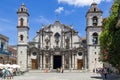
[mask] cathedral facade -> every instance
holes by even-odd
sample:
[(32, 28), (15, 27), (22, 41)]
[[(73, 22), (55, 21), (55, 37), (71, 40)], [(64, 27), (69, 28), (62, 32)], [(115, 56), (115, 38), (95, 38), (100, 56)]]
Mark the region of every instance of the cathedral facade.
[(27, 9), (23, 3), (17, 12), (18, 16), (18, 23), (17, 27), (18, 33), (18, 43), (17, 47), (18, 59), (18, 63), (21, 67), (21, 71), (26, 71), (30, 69), (34, 69), (43, 70), (47, 68), (49, 69), (53, 69), (62, 68), (65, 70), (76, 70), (87, 69), (91, 71), (96, 70), (94, 69), (102, 67), (102, 63), (98, 61), (100, 49), (99, 48), (99, 36), (102, 30), (102, 11), (97, 8), (97, 4), (95, 3), (93, 3), (88, 11), (86, 15), (87, 24), (86, 31), (86, 39), (87, 43), (82, 40), (78, 34), (79, 33), (75, 30), (74, 30), (72, 25), (69, 26), (61, 23), (60, 21), (56, 20), (53, 24), (47, 25), (42, 25), (42, 28), (39, 30), (38, 31), (36, 35), (30, 43), (29, 38), (29, 24), (28, 26), (29, 18), (29, 14)]

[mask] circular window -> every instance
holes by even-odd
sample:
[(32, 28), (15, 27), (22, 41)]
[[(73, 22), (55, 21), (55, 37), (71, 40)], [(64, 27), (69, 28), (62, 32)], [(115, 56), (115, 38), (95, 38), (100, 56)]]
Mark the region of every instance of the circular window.
[(81, 56), (82, 56), (82, 52), (78, 52), (78, 55)]
[(35, 52), (33, 52), (32, 55), (35, 56), (38, 54)]

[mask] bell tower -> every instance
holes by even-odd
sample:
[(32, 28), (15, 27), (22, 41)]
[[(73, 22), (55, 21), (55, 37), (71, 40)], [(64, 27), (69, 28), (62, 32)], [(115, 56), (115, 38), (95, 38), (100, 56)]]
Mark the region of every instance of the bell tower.
[(17, 28), (18, 32), (17, 36), (18, 34), (18, 43), (17, 47), (18, 59), (18, 64), (20, 65), (21, 69), (21, 71), (27, 71), (27, 56), (28, 44), (29, 40), (29, 36), (28, 32), (29, 34), (28, 20), (29, 14), (27, 9), (23, 3), (22, 4), (20, 8), (19, 8), (17, 12), (18, 18), (18, 23)]
[(87, 13), (86, 14), (86, 32), (87, 46), (88, 63), (88, 69), (92, 72), (96, 71), (97, 67), (98, 68), (104, 67), (103, 66), (102, 62), (99, 61), (100, 45), (99, 40), (99, 35), (101, 34), (102, 30), (102, 19), (103, 21), (102, 17), (102, 13), (104, 13), (97, 7), (97, 3), (93, 2), (95, 3), (92, 3)]

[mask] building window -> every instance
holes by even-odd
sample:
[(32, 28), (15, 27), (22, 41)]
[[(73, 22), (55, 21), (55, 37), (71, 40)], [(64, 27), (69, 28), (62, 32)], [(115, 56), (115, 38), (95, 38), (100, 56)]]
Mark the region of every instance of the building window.
[(98, 44), (98, 34), (97, 33), (93, 33), (92, 37), (93, 36), (92, 42), (94, 43), (92, 44)]
[(23, 8), (21, 8), (21, 12), (23, 12)]
[(32, 55), (35, 56), (38, 54), (35, 52), (33, 52)]
[(5, 43), (3, 42), (1, 42), (1, 51), (5, 50), (4, 49), (4, 47)]
[(20, 35), (20, 41), (23, 41), (23, 35)]
[(20, 20), (20, 26), (23, 26), (24, 19), (22, 17)]
[(98, 22), (98, 19), (95, 15), (93, 18), (93, 26), (97, 26)]
[(94, 8), (94, 12), (96, 12), (96, 8)]
[(65, 40), (66, 44), (66, 49), (69, 49), (69, 45), (70, 43), (69, 42), (70, 40), (68, 36)]
[(56, 33), (55, 33), (54, 37), (57, 39), (59, 39), (60, 35), (58, 32)]
[(82, 52), (78, 52), (78, 55), (81, 56), (82, 56)]
[(54, 34), (56, 44), (58, 45), (59, 41), (60, 34), (57, 32), (56, 34), (55, 32), (55, 36)]
[(95, 53), (96, 55), (96, 52)]

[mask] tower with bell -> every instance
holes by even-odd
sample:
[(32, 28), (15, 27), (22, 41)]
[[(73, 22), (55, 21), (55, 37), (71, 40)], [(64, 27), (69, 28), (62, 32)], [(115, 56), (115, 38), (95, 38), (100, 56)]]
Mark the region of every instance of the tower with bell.
[(100, 47), (99, 36), (101, 34), (102, 30), (102, 19), (103, 21), (102, 17), (102, 13), (104, 13), (97, 7), (97, 3), (93, 2), (90, 7), (90, 8), (86, 14), (86, 33), (87, 45), (87, 49), (88, 63), (88, 68), (90, 71), (94, 71), (98, 68), (101, 68), (103, 66), (102, 62), (99, 61), (99, 58), (100, 54), (99, 56), (100, 51)]
[(18, 58), (17, 62), (18, 60), (18, 65), (22, 66), (21, 67), (21, 71), (27, 71), (27, 61), (28, 63), (27, 59), (28, 61), (27, 56), (28, 45), (29, 39), (29, 33), (28, 20), (29, 14), (27, 9), (25, 5), (24, 4), (23, 2), (20, 8), (19, 8), (17, 12), (18, 18), (17, 33), (18, 31), (17, 37), (18, 35), (18, 41), (17, 48)]

